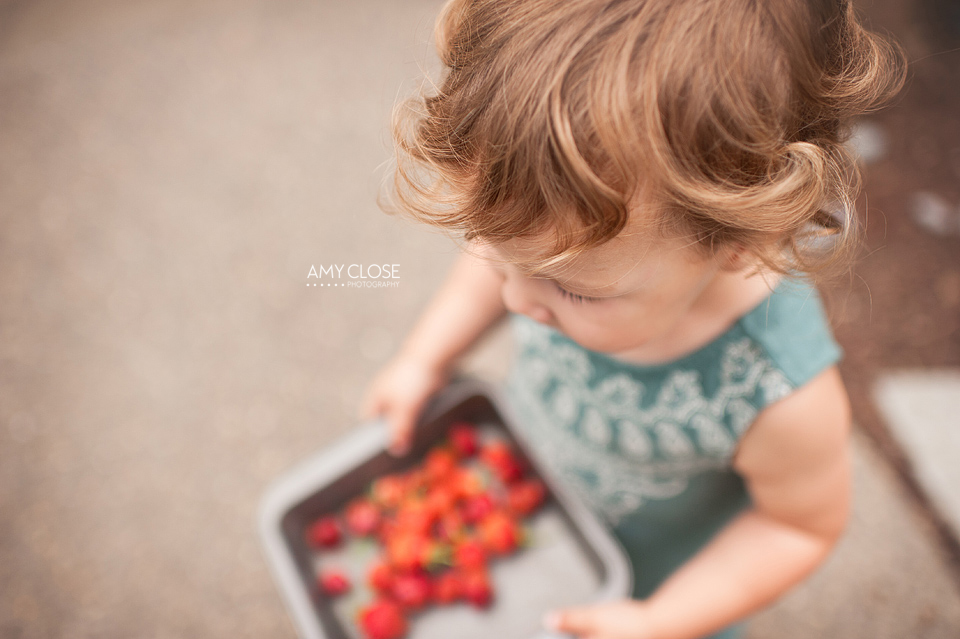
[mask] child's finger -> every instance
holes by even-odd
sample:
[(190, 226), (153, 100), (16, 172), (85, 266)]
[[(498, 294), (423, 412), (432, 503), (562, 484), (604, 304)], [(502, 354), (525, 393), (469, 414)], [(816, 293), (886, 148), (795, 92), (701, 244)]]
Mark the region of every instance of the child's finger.
[(597, 626), (596, 611), (590, 608), (572, 608), (561, 611), (551, 611), (544, 616), (543, 623), (549, 629), (559, 632), (571, 633), (580, 637), (596, 636)]
[(399, 456), (405, 455), (409, 451), (416, 414), (416, 413), (409, 409), (404, 410), (399, 410), (390, 418), (391, 442), (389, 449), (389, 453)]

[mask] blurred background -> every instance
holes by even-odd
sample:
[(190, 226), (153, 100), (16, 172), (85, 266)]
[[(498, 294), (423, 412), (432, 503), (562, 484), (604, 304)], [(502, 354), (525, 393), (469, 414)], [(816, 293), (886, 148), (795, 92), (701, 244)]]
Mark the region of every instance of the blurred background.
[[(328, 0), (0, 0), (0, 537), (0, 637), (295, 637), (260, 550), (254, 522), (258, 500), (271, 479), (352, 429), (364, 387), (401, 342), (458, 253), (450, 239), (380, 212), (375, 201), (391, 155), (388, 125), (392, 104), (415, 91), (433, 63), (429, 34), (441, 0), (332, 2)], [(960, 10), (953, 0), (864, 0), (858, 4), (872, 26), (895, 34), (912, 62), (908, 87), (891, 107), (860, 122), (855, 142), (868, 169), (861, 209), (868, 220), (867, 248), (854, 273), (826, 290), (828, 306), (846, 355), (843, 370), (857, 412), (855, 520), (835, 553), (814, 577), (754, 620), (750, 637), (953, 638), (960, 636), (960, 470), (960, 146)], [(312, 264), (399, 264), (399, 287), (378, 289), (304, 287)], [(502, 327), (489, 335), (464, 363), (465, 370), (494, 379), (505, 372), (511, 343)]]

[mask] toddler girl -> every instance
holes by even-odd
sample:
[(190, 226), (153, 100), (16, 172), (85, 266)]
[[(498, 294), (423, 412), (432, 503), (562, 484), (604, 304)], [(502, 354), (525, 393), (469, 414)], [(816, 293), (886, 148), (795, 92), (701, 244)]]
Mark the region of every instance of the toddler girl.
[(857, 238), (853, 207), (857, 171), (843, 143), (849, 119), (874, 108), (900, 88), (904, 74), (899, 48), (864, 30), (846, 0), (452, 0), (437, 19), (437, 43), (445, 74), (436, 91), (397, 124), (396, 199), (401, 209), (464, 240), (462, 256), (398, 354), (373, 381), (362, 406), (363, 416), (385, 415), (392, 427), (394, 453), (402, 454), (425, 401), (448, 380), (453, 361), (496, 321), (509, 316), (519, 348), (507, 385), (508, 396), (538, 453), (608, 524), (630, 556), (636, 577), (632, 600), (548, 613), (544, 623), (555, 630), (590, 639), (684, 639), (739, 636), (738, 622), (780, 596), (822, 563), (843, 530), (849, 507), (848, 403), (836, 366), (840, 354), (808, 275), (842, 262)]

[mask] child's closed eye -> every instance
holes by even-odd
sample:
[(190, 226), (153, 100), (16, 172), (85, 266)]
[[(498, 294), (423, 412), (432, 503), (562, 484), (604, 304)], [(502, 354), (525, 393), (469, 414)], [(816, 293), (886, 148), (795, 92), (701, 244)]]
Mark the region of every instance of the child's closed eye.
[(601, 301), (604, 298), (600, 298), (585, 296), (568, 291), (562, 287), (559, 283), (554, 280), (551, 280), (554, 284), (561, 296), (574, 303), (595, 302)]

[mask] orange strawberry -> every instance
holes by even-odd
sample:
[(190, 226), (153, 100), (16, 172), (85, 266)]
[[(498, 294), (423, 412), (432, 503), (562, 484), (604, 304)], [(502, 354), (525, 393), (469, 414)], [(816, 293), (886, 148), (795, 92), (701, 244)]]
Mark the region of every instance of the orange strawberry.
[(374, 481), (371, 488), (371, 497), (372, 501), (382, 508), (393, 509), (399, 505), (406, 492), (406, 483), (402, 477), (397, 475), (386, 475)]
[(485, 549), (494, 554), (509, 554), (516, 550), (522, 539), (522, 532), (516, 520), (501, 511), (495, 511), (483, 519), (478, 526), (480, 538)]
[(446, 480), (456, 467), (457, 463), (455, 455), (451, 451), (438, 447), (430, 451), (427, 455), (424, 462), (424, 471), (428, 482), (433, 485)]

